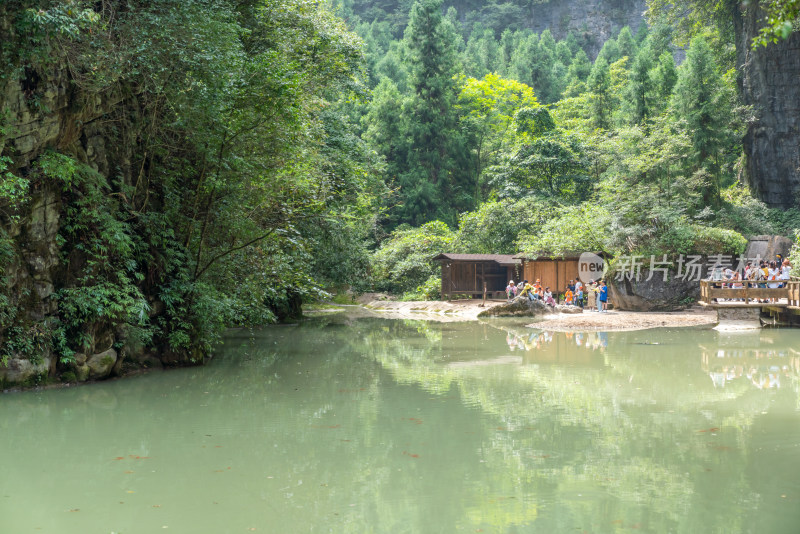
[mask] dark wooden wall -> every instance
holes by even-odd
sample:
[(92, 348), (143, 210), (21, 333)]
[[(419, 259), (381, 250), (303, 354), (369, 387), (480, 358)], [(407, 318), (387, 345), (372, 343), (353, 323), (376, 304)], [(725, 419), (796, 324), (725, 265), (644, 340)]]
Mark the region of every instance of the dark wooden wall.
[(484, 282), (486, 283), (487, 297), (491, 298), (495, 292), (504, 292), (508, 281), (514, 278), (514, 268), (509, 266), (500, 266), (496, 262), (456, 261), (442, 261), (442, 284), (441, 288), (442, 298), (449, 298), (453, 295), (457, 294), (477, 296), (482, 296)]

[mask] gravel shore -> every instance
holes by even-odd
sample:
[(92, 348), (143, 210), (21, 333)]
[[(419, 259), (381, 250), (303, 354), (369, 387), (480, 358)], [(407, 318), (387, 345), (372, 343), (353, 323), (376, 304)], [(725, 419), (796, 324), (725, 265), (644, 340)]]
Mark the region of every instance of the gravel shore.
[[(713, 310), (697, 306), (687, 310), (676, 312), (637, 312), (613, 310), (601, 313), (586, 310), (582, 313), (574, 314), (556, 314), (543, 317), (527, 325), (532, 328), (561, 332), (584, 331), (614, 331), (637, 330), (660, 327), (691, 327), (710, 326), (717, 323), (717, 313)], [(380, 316), (395, 317), (399, 316), (437, 319), (446, 317), (450, 320), (476, 320), (478, 314), (490, 307), (506, 303), (500, 300), (488, 300), (484, 303), (479, 300), (437, 301), (421, 301), (405, 302), (376, 299), (372, 295), (360, 300), (360, 304), (370, 310), (377, 312)]]
[(611, 311), (601, 313), (597, 312), (585, 311), (581, 314), (545, 316), (540, 320), (526, 326), (551, 331), (567, 332), (580, 331), (624, 331), (637, 330), (660, 327), (690, 327), (711, 326), (717, 323), (717, 313), (713, 310), (708, 310), (700, 307), (678, 312), (649, 312)]

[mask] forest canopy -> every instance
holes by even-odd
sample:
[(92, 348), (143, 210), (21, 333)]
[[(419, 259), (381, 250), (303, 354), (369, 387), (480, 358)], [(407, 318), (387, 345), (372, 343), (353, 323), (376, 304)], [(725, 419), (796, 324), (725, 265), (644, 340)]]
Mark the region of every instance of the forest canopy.
[[(740, 184), (742, 137), (755, 112), (740, 99), (727, 3), (689, 2), (678, 6), (650, 1), (647, 21), (634, 28), (622, 25), (600, 43), (589, 31), (568, 31), (571, 25), (535, 32), (524, 25), (538, 3), (424, 0), (313, 2), (297, 0), (9, 1), (0, 6), (0, 57), (4, 65), (0, 86), (15, 98), (1, 101), (0, 138), (0, 256), (6, 282), (0, 323), (5, 357), (38, 350), (27, 339), (50, 346), (65, 366), (111, 331), (118, 347), (130, 343), (196, 360), (209, 351), (225, 326), (258, 324), (299, 313), (299, 304), (343, 291), (383, 290), (416, 298), (434, 298), (438, 288), (431, 257), (442, 252), (508, 253), (586, 249), (619, 254), (738, 253), (749, 234), (794, 234), (800, 226), (799, 210), (770, 209)], [(13, 286), (32, 251), (18, 236), (43, 198), (60, 210), (53, 245), (59, 267), (45, 274), (46, 311), (31, 311), (32, 286)], [(766, 4), (762, 47), (795, 31), (797, 2)], [(58, 125), (55, 134), (30, 135), (22, 130), (28, 117)]]
[[(418, 253), (417, 265), (428, 255), (427, 244), (438, 243), (435, 252), (512, 253), (529, 251), (602, 250), (612, 256), (622, 254), (741, 253), (747, 235), (770, 233), (790, 235), (800, 226), (800, 211), (769, 209), (739, 183), (742, 140), (752, 109), (742, 105), (736, 83), (730, 13), (722, 6), (686, 2), (694, 18), (679, 21), (678, 7), (651, 2), (648, 20), (633, 31), (626, 26), (604, 42), (593, 58), (585, 39), (571, 32), (557, 41), (549, 29), (538, 34), (513, 22), (496, 26), (499, 4), (478, 5), (421, 0), (410, 5), (351, 1), (342, 3), (340, 11), (364, 40), (369, 84), (374, 98), (353, 108), (361, 116), (362, 136), (387, 163), (386, 179), (395, 194), (380, 225), (388, 234), (372, 259), (376, 288), (417, 297), (435, 287), (436, 269), (407, 271), (401, 266), (386, 267), (393, 257), (401, 264)], [(490, 214), (493, 220), (507, 219), (504, 235), (489, 239), (471, 234), (492, 228), (471, 223)], [(419, 160), (420, 147), (436, 148), (428, 161)], [(427, 243), (416, 251), (402, 248), (414, 240)], [(451, 233), (426, 223), (444, 221)], [(435, 123), (421, 110), (435, 108)], [(433, 137), (419, 136), (431, 124)], [(503, 4), (510, 12), (522, 6)], [(418, 227), (415, 235), (406, 225)]]

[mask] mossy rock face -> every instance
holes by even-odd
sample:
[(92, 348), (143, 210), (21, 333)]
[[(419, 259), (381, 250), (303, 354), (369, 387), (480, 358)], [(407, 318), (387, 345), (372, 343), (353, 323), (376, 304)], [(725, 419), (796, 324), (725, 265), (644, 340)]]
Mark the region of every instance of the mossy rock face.
[(90, 370), (88, 365), (80, 365), (76, 366), (75, 374), (77, 382), (86, 382), (89, 378)]
[(107, 350), (93, 355), (87, 359), (86, 365), (89, 369), (89, 378), (95, 379), (99, 378), (103, 378), (109, 375), (117, 360), (118, 355), (115, 349), (111, 348)]
[(63, 373), (62, 373), (60, 377), (60, 381), (67, 383), (73, 382), (77, 382), (77, 376), (75, 372), (73, 371), (67, 371)]
[(517, 297), (511, 302), (495, 306), (480, 313), (477, 317), (489, 317), (493, 316), (500, 317), (519, 317), (538, 316), (553, 313), (557, 310), (539, 300), (532, 301), (525, 297)]
[(28, 359), (18, 358), (10, 358), (6, 366), (0, 368), (0, 383), (9, 386), (21, 385), (26, 386), (38, 385), (48, 375), (52, 359), (48, 356), (40, 358), (36, 363)]

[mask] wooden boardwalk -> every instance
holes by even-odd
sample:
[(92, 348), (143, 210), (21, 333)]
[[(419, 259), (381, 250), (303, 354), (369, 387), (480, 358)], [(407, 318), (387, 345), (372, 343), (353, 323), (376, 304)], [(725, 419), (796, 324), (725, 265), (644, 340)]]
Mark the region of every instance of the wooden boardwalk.
[[(715, 281), (705, 280), (700, 282), (701, 290), (700, 304), (717, 310), (719, 321), (758, 321), (760, 325), (785, 326), (800, 326), (800, 281), (796, 280), (784, 281), (782, 288), (767, 288), (764, 281)], [(735, 288), (729, 286), (735, 283), (742, 286)]]
[[(800, 280), (783, 281), (784, 287), (780, 288), (765, 288), (766, 282), (760, 281), (719, 281), (701, 280), (700, 285), (701, 292), (700, 305), (715, 308), (776, 308), (795, 311), (800, 309)], [(737, 288), (729, 287), (735, 283), (743, 287)]]

